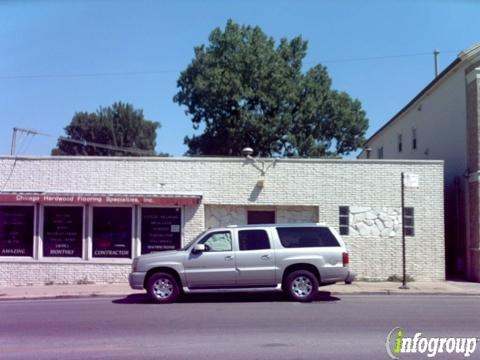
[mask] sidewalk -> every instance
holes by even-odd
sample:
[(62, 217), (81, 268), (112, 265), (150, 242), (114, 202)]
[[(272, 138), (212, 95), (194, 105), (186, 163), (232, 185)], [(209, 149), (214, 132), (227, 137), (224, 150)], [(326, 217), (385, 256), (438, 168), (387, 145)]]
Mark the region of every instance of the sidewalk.
[[(473, 295), (480, 296), (480, 283), (460, 282), (454, 281), (432, 282), (413, 282), (408, 284), (410, 289), (406, 290), (399, 289), (400, 283), (394, 282), (373, 282), (357, 281), (350, 285), (338, 284), (322, 287), (321, 286), (320, 291), (325, 292), (330, 292), (332, 296), (351, 295)], [(32, 286), (12, 287), (0, 287), (0, 300), (30, 299), (59, 298), (100, 297), (124, 297), (134, 294), (145, 294), (144, 290), (133, 290), (125, 283), (119, 284), (104, 284), (70, 285)]]

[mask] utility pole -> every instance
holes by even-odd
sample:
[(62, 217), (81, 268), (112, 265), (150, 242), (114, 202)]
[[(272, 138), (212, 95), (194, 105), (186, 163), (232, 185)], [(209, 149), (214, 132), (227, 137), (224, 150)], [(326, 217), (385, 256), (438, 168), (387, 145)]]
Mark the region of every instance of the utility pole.
[(41, 133), (34, 130), (14, 127), (13, 130), (12, 136), (11, 151), (11, 155), (14, 156), (15, 156), (16, 150), (17, 132), (22, 133), (23, 133), (28, 136), (29, 135), (45, 135)]
[(11, 145), (11, 155), (13, 156), (15, 154), (16, 140), (16, 136), (17, 128), (14, 127), (13, 129)]
[(402, 284), (399, 289), (409, 289), (407, 285), (406, 264), (406, 253), (405, 232), (405, 224), (404, 207), (405, 209), (404, 203), (405, 203), (404, 199), (405, 185), (404, 186), (405, 179), (405, 175), (402, 171), (401, 176), (401, 208), (402, 230)]
[(438, 60), (439, 62), (439, 53), (440, 53), (438, 49), (435, 49), (433, 53), (434, 55), (434, 65), (435, 77), (439, 76), (438, 75), (438, 71), (439, 65)]

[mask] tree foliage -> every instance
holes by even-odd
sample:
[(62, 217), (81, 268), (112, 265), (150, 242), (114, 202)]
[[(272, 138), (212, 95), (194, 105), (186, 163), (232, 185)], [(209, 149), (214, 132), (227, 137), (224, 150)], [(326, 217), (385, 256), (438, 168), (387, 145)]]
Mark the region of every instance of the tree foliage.
[[(108, 145), (115, 147), (132, 148), (151, 152), (153, 155), (156, 144), (156, 130), (160, 128), (160, 123), (147, 120), (144, 119), (143, 111), (135, 108), (129, 103), (116, 102), (109, 107), (100, 107), (95, 113), (83, 112), (77, 112), (73, 117), (70, 124), (65, 128), (66, 138), (76, 140)], [(109, 156), (138, 156), (143, 154), (140, 152), (128, 152), (59, 140), (56, 148), (52, 150), (52, 155), (86, 155)]]
[(363, 144), (368, 121), (359, 101), (350, 97), (347, 93), (331, 89), (331, 80), (325, 67), (317, 64), (304, 73), (301, 67), (307, 52), (307, 42), (299, 36), (291, 40), (281, 39), (278, 45), (258, 27), (240, 26), (229, 19), (224, 30), (217, 28), (209, 35), (209, 44), (196, 47), (194, 59), (180, 75), (177, 84), (179, 90), (173, 100), (180, 105), (186, 106), (186, 113), (190, 115), (194, 129), (202, 128), (204, 133), (184, 138), (189, 148), (187, 155), (240, 155), (241, 149), (247, 146), (254, 148), (257, 154), (264, 156), (328, 156), (346, 154), (355, 150)]

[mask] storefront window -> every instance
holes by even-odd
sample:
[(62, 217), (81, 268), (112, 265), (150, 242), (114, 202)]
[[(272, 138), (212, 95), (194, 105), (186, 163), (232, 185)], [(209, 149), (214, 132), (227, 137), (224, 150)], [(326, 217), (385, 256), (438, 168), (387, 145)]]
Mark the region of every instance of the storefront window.
[(131, 258), (132, 230), (132, 209), (129, 207), (93, 207), (93, 247), (92, 251), (93, 257), (114, 258)]
[(53, 206), (44, 208), (43, 255), (46, 257), (82, 257), (82, 235), (83, 207)]
[(181, 236), (181, 208), (142, 208), (141, 213), (141, 250), (142, 254), (151, 252), (176, 249), (180, 248)]
[(0, 256), (27, 256), (32, 257), (33, 255), (34, 217), (34, 206), (0, 206)]

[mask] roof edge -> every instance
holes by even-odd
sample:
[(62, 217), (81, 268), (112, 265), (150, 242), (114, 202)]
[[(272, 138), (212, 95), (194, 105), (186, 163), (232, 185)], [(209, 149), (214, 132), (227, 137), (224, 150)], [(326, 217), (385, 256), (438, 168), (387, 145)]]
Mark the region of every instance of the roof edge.
[[(375, 137), (404, 113), (421, 98), (440, 81), (443, 79), (461, 63), (466, 61), (479, 54), (480, 54), (480, 43), (477, 43), (462, 51), (458, 54), (456, 59), (451, 62), (446, 68), (429, 83), (411, 100), (399, 111), (389, 120), (382, 126), (372, 135), (365, 141), (365, 146)], [(363, 149), (359, 155), (359, 156), (363, 153)]]
[[(178, 162), (199, 162), (203, 161), (212, 162), (238, 162), (242, 163), (252, 160), (247, 160), (243, 157), (107, 157), (85, 156), (25, 156), (21, 157), (11, 156), (0, 156), (0, 161), (9, 160), (13, 162), (18, 161), (70, 161), (74, 160), (81, 161), (139, 161), (149, 162), (153, 161)], [(356, 159), (358, 158), (349, 159), (309, 158), (256, 158), (260, 161), (273, 161), (285, 163), (342, 163), (344, 164), (349, 163), (353, 164), (366, 163), (384, 163), (423, 164), (443, 164), (444, 160), (402, 159)]]

